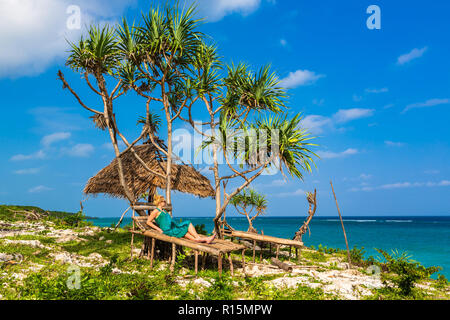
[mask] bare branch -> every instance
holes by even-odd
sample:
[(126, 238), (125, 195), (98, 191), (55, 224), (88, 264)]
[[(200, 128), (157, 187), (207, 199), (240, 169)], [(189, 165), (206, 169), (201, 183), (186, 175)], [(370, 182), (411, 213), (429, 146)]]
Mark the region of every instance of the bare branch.
[(63, 89), (67, 88), (77, 100), (81, 106), (88, 110), (92, 112), (100, 115), (104, 115), (104, 113), (88, 107), (86, 106), (75, 92), (69, 85), (65, 79), (63, 73), (60, 71), (58, 71), (58, 77), (63, 83)]

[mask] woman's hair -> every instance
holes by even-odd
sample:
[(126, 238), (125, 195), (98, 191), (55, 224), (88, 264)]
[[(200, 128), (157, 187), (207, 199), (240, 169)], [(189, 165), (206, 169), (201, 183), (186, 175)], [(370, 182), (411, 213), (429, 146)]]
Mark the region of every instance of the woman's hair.
[(159, 195), (155, 195), (154, 200), (155, 201), (153, 201), (156, 206), (159, 206), (164, 200), (165, 202), (165, 198), (164, 197)]

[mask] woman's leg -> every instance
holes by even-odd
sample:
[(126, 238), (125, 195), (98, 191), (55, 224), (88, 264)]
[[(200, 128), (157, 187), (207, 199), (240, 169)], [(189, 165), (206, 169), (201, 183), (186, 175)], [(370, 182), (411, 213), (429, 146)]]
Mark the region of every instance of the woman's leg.
[(204, 241), (205, 242), (210, 243), (213, 239), (214, 241), (215, 235), (210, 236), (208, 237), (203, 235), (199, 235), (196, 231), (194, 225), (193, 227), (192, 223), (189, 225), (188, 232), (195, 237)]
[(184, 237), (191, 240), (198, 242), (204, 242), (209, 243), (214, 240), (215, 236), (215, 235), (208, 237), (199, 235), (196, 231), (194, 225), (193, 227), (192, 222), (189, 226), (188, 231)]
[(205, 242), (205, 240), (200, 238), (196, 237), (189, 232), (187, 232), (184, 237), (184, 238), (197, 242), (201, 242), (199, 243)]
[(195, 228), (192, 223), (190, 223), (188, 228), (188, 232), (192, 235), (197, 238), (200, 238), (201, 237), (197, 232)]

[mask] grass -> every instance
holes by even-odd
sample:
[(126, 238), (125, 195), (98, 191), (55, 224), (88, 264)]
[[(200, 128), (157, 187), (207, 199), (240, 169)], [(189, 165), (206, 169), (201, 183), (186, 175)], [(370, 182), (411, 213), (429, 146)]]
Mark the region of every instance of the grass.
[[(193, 258), (191, 250), (185, 249), (183, 254), (178, 255), (174, 274), (169, 273), (167, 262), (156, 260), (151, 270), (149, 260), (143, 259), (130, 260), (130, 249), (131, 233), (121, 228), (114, 231), (104, 227), (92, 235), (78, 235), (83, 241), (71, 241), (64, 243), (56, 243), (56, 239), (48, 236), (49, 230), (44, 230), (32, 235), (18, 235), (5, 238), (12, 240), (35, 240), (52, 249), (34, 248), (24, 244), (6, 244), (0, 240), (0, 253), (20, 254), (24, 257), (23, 261), (17, 264), (0, 263), (0, 299), (40, 299), (59, 300), (63, 299), (78, 300), (102, 299), (139, 300), (182, 299), (233, 300), (237, 299), (256, 300), (312, 300), (339, 299), (338, 295), (325, 292), (320, 286), (325, 285), (312, 275), (303, 274), (299, 275), (307, 281), (292, 287), (277, 287), (271, 282), (281, 277), (290, 278), (290, 274), (282, 273), (251, 277), (238, 273), (232, 279), (225, 261), (223, 276), (219, 277), (216, 260), (210, 257), (204, 270), (199, 270), (198, 277), (207, 282), (206, 287), (194, 282)], [(365, 299), (449, 299), (449, 288), (447, 279), (442, 277), (437, 281), (430, 280), (434, 289), (431, 293), (418, 287), (413, 288), (410, 295), (406, 296), (395, 287), (386, 287), (372, 290), (373, 294)], [(104, 266), (80, 268), (80, 289), (69, 289), (67, 283), (72, 274), (68, 271), (69, 265), (54, 260), (51, 254), (65, 252), (87, 257), (94, 252), (100, 254), (108, 263)], [(315, 266), (314, 271), (325, 272), (331, 270), (340, 270), (336, 261), (346, 261), (346, 254), (336, 249), (322, 247), (317, 250), (305, 249), (301, 251), (301, 264)], [(260, 260), (260, 252), (256, 252), (255, 259), (257, 263), (270, 263), (270, 258), (276, 254), (265, 249)], [(44, 224), (53, 223), (54, 228), (69, 228), (61, 223), (59, 218), (50, 217)], [(234, 252), (235, 270), (240, 267), (241, 255)], [(289, 258), (284, 254), (288, 250), (282, 248), (278, 259), (286, 262)], [(253, 258), (253, 250), (246, 250), (245, 260), (250, 263)], [(143, 238), (135, 235), (134, 242), (135, 248), (140, 248)], [(353, 257), (361, 257), (362, 249), (354, 248)], [(6, 214), (4, 206), (0, 206), (0, 219), (2, 214)], [(39, 271), (31, 269), (38, 265), (42, 267)], [(289, 261), (297, 263), (295, 255)], [(318, 287), (309, 287), (313, 283), (319, 283)], [(82, 228), (71, 228), (80, 231), (86, 231)], [(361, 266), (368, 262), (361, 259)], [(19, 207), (28, 210), (35, 207)]]

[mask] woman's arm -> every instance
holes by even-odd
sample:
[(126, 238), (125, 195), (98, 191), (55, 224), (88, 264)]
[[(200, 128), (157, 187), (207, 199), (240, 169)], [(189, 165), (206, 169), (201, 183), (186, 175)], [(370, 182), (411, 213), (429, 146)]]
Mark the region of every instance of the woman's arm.
[(161, 228), (160, 228), (155, 224), (153, 222), (158, 212), (158, 210), (154, 209), (156, 210), (153, 210), (147, 220), (147, 224), (154, 229), (162, 233), (163, 232)]

